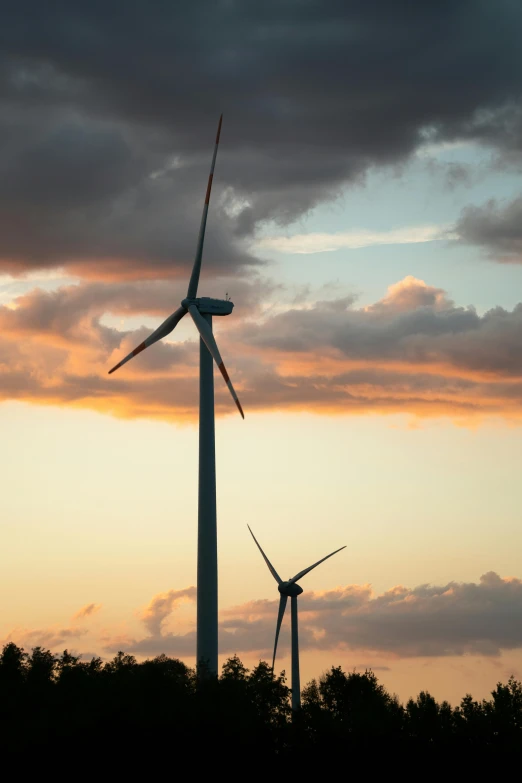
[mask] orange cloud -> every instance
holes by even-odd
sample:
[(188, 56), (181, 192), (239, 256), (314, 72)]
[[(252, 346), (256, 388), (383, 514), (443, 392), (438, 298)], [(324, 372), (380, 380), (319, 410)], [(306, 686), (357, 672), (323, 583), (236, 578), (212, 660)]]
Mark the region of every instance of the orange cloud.
[(100, 611), (103, 605), (94, 603), (90, 603), (80, 608), (73, 616), (71, 620), (81, 620), (91, 616)]
[(190, 601), (195, 601), (197, 592), (196, 587), (193, 586), (179, 590), (170, 590), (165, 593), (159, 594), (153, 597), (148, 605), (140, 614), (140, 618), (148, 630), (151, 635), (161, 635), (163, 624), (167, 617), (171, 614), (181, 601), (185, 600)]
[(428, 285), (423, 281), (409, 274), (402, 280), (389, 286), (387, 295), (379, 302), (368, 307), (367, 311), (376, 313), (397, 312), (406, 312), (414, 310), (420, 307), (427, 307), (439, 310), (445, 310), (450, 303), (446, 296), (445, 291)]
[(86, 634), (87, 630), (76, 628), (52, 628), (36, 629), (16, 628), (11, 631), (2, 642), (2, 645), (12, 641), (21, 646), (29, 649), (38, 646), (46, 648), (55, 648), (70, 644)]
[[(447, 416), (465, 422), (495, 415), (517, 422), (522, 415), (522, 304), (509, 311), (497, 307), (480, 316), (472, 307), (458, 307), (442, 291), (410, 276), (390, 287), (385, 297), (371, 306), (358, 308), (350, 298), (263, 311), (263, 298), (274, 294), (273, 288), (240, 283), (252, 311), (237, 309), (233, 319), (216, 319), (216, 333), (227, 367), (247, 411), (306, 411), (326, 414), (407, 413), (418, 417)], [(182, 290), (162, 283), (103, 285), (85, 282), (49, 292), (36, 289), (0, 307), (0, 400), (22, 400), (40, 404), (66, 405), (87, 408), (122, 417), (143, 417), (185, 421), (197, 416), (198, 340), (194, 329), (194, 339), (156, 344), (110, 378), (106, 371), (150, 333), (151, 326), (124, 332), (106, 324), (108, 315), (137, 318), (142, 313), (159, 321), (181, 298)], [(225, 386), (216, 381), (217, 414), (234, 414)], [(192, 324), (183, 321), (184, 337)]]

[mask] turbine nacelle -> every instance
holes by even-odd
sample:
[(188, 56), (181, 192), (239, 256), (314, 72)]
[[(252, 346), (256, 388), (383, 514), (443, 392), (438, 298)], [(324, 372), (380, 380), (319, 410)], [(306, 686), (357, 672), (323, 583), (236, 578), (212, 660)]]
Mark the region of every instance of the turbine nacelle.
[(285, 581), (278, 585), (278, 589), (281, 594), (288, 597), (296, 597), (303, 593), (303, 588), (299, 585), (293, 582), (289, 581)]
[(221, 300), (208, 297), (190, 298), (182, 299), (181, 306), (188, 311), (190, 306), (196, 306), (200, 313), (205, 314), (209, 314), (215, 316), (225, 316), (231, 314), (234, 306), (233, 302), (229, 300)]

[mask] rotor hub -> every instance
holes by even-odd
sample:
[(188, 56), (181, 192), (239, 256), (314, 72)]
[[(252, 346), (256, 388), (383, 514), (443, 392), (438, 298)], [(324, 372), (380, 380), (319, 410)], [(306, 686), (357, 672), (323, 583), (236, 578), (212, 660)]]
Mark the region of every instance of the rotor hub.
[(283, 595), (290, 597), (296, 597), (302, 593), (303, 593), (303, 588), (297, 584), (287, 581), (281, 583), (278, 587), (279, 592)]

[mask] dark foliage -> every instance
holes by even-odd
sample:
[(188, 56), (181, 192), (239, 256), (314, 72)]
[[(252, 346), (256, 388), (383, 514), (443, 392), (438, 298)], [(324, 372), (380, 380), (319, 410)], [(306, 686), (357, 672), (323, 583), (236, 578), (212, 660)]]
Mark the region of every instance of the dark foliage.
[(0, 654), (0, 750), (2, 758), (62, 762), (66, 759), (118, 762), (121, 770), (135, 758), (154, 768), (175, 758), (201, 768), (212, 762), (220, 765), (249, 763), (255, 772), (275, 762), (301, 769), (316, 763), (363, 762), (371, 766), (402, 753), (411, 759), (420, 752), (426, 760), (453, 757), (457, 753), (472, 761), (501, 750), (504, 757), (522, 749), (522, 684), (511, 677), (507, 684), (498, 683), (489, 700), (478, 702), (467, 694), (458, 707), (436, 701), (427, 691), (402, 706), (397, 697), (389, 694), (371, 671), (346, 673), (337, 666), (304, 687), (301, 713), (292, 719), (284, 673), (274, 678), (268, 664), (262, 661), (250, 672), (236, 655), (225, 662), (220, 678), (196, 678), (195, 671), (180, 661), (163, 655), (141, 662), (122, 652), (104, 664), (98, 657), (86, 662), (66, 651), (59, 656), (37, 646), (29, 654), (10, 642)]

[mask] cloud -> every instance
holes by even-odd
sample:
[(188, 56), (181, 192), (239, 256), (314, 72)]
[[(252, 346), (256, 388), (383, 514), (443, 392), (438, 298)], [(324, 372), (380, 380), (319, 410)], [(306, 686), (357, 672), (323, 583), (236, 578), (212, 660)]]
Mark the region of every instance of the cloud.
[[(361, 651), (397, 658), (460, 656), (470, 654), (498, 657), (502, 650), (522, 649), (522, 579), (502, 578), (492, 571), (480, 576), (479, 582), (452, 582), (442, 585), (423, 585), (413, 588), (398, 586), (376, 595), (369, 585), (349, 585), (323, 592), (305, 592), (299, 599), (300, 625), (300, 649), (305, 650)], [(253, 652), (268, 656), (272, 650), (278, 600), (257, 600), (222, 611), (220, 623), (220, 653)], [(143, 618), (150, 635), (140, 639), (126, 639), (126, 650), (137, 654), (148, 655), (163, 653), (194, 656), (195, 652), (195, 632), (180, 634), (162, 632), (162, 623), (175, 607), (178, 598), (187, 591), (170, 591), (153, 599), (150, 606), (158, 606), (159, 611), (152, 610), (152, 622), (147, 614)], [(287, 653), (289, 644), (288, 621), (287, 617), (279, 645), (281, 653)], [(121, 649), (122, 639), (106, 639), (106, 651)]]
[(522, 310), (522, 305), (517, 305), (512, 312), (497, 307), (480, 316), (473, 307), (457, 307), (443, 290), (428, 285), (423, 281), (409, 276), (389, 287), (386, 297), (374, 304), (357, 310), (349, 300), (318, 302), (312, 307), (295, 308), (276, 315), (261, 324), (252, 324), (245, 327), (243, 339), (251, 345), (280, 353), (311, 354), (327, 349), (335, 356), (374, 365), (380, 361), (389, 368), (408, 365), (413, 369), (432, 371), (443, 367), (452, 375), (487, 374), (519, 378), (518, 348)]
[(493, 199), (482, 206), (470, 206), (463, 210), (460, 218), (455, 227), (455, 233), (460, 237), (461, 241), (484, 248), (492, 259), (504, 263), (522, 263), (522, 197), (519, 197), (507, 203), (500, 203)]
[(429, 285), (409, 274), (400, 281), (389, 286), (387, 293), (383, 299), (368, 307), (367, 311), (373, 314), (380, 314), (385, 315), (405, 313), (423, 308), (427, 308), (439, 313), (449, 310), (453, 308), (453, 302), (449, 300), (444, 290)]
[(19, 273), (28, 269), (62, 266), (89, 279), (183, 277), (193, 256), (215, 125), (221, 110), (226, 115), (209, 224), (207, 267), (225, 275), (260, 264), (241, 242), (267, 220), (284, 225), (326, 199), (334, 198), (346, 184), (360, 182), (368, 168), (401, 162), (426, 144), (454, 144), (466, 139), (509, 151), (519, 150), (521, 137), (519, 29), (522, 9), (508, 0), (472, 5), (465, 3), (434, 2), (390, 4), (381, 0), (343, 4), (333, 0), (310, 0), (304, 8), (289, 0), (269, 0), (260, 5), (229, 2), (134, 3), (132, 13), (122, 0), (108, 6), (85, 1), (42, 5), (34, 0), (8, 0), (0, 37), (0, 229), (2, 236), (1, 269)]
[(91, 616), (100, 611), (103, 605), (94, 603), (89, 603), (80, 608), (77, 612), (73, 615), (72, 620), (81, 620)]
[(195, 654), (196, 642), (196, 634), (194, 629), (185, 634), (168, 632), (164, 626), (167, 620), (183, 601), (196, 602), (197, 592), (195, 585), (177, 590), (172, 589), (166, 592), (155, 595), (144, 609), (138, 612), (138, 616), (148, 632), (148, 636), (141, 639), (136, 639), (126, 634), (113, 635), (108, 633), (101, 638), (106, 652), (115, 652), (123, 650), (146, 656), (164, 653), (177, 656), (184, 655), (191, 656)]
[(468, 654), (499, 655), (501, 650), (522, 648), (522, 634), (518, 620), (522, 615), (522, 580), (514, 578), (500, 578), (495, 572), (488, 572), (481, 577), (478, 583), (465, 583), (451, 582), (443, 586), (422, 585), (413, 589), (398, 586), (380, 595), (368, 597), (366, 601), (355, 609), (348, 603), (340, 590), (311, 595), (302, 608), (310, 619), (303, 621), (311, 633), (317, 625), (323, 634), (318, 637), (309, 637), (308, 645), (326, 648), (338, 646), (384, 652), (404, 657), (417, 656), (443, 656)]
[[(0, 255), (0, 269), (16, 275), (28, 270), (65, 267), (68, 273), (91, 279), (137, 279), (182, 278), (185, 284), (193, 262), (210, 160), (194, 161), (184, 169), (166, 173), (163, 177), (151, 177), (157, 159), (140, 148), (146, 141), (132, 140), (133, 149), (126, 149), (127, 139), (132, 130), (105, 128), (106, 123), (84, 119), (63, 127), (41, 128), (38, 138), (24, 141), (23, 131), (17, 142), (19, 149), (0, 152), (0, 227), (3, 239)], [(205, 270), (208, 274), (221, 275), (261, 265), (235, 238), (233, 225), (224, 211), (228, 202), (218, 181), (213, 198), (206, 240)], [(209, 131), (209, 150), (212, 135)]]
[[(216, 319), (216, 333), (220, 348), (247, 415), (254, 411), (307, 411), (319, 413), (404, 413), (421, 416), (448, 416), (463, 421), (497, 415), (512, 421), (520, 420), (522, 412), (522, 303), (509, 310), (496, 307), (481, 315), (473, 308), (456, 305), (444, 290), (409, 276), (391, 286), (379, 301), (360, 307), (352, 296), (313, 301), (297, 296), (298, 304), (284, 304), (285, 291), (268, 284), (240, 281), (235, 285), (250, 306), (235, 310), (233, 319)], [(186, 319), (168, 340), (156, 344), (111, 377), (106, 371), (143, 340), (174, 306), (181, 293), (177, 284), (146, 283), (104, 284), (85, 282), (48, 291), (35, 289), (0, 307), (0, 400), (21, 400), (38, 404), (67, 404), (124, 417), (143, 417), (183, 421), (197, 417), (198, 345), (195, 331)], [(217, 382), (216, 391), (217, 414), (236, 415), (225, 385)], [(148, 325), (122, 331), (111, 324), (120, 316), (139, 324), (142, 312)]]
[(140, 617), (150, 634), (154, 636), (161, 636), (164, 622), (182, 600), (195, 601), (197, 592), (196, 587), (192, 586), (181, 590), (169, 590), (168, 592), (156, 595), (141, 613)]
[(415, 226), (379, 232), (362, 230), (345, 232), (297, 234), (292, 236), (266, 236), (255, 243), (256, 248), (273, 250), (283, 253), (310, 254), (335, 251), (342, 248), (355, 249), (378, 245), (407, 244), (430, 242), (450, 238), (446, 228), (438, 226)]
[(50, 649), (69, 644), (74, 641), (87, 634), (87, 630), (74, 627), (72, 628), (58, 628), (32, 629), (16, 628), (11, 631), (1, 643), (5, 644), (12, 641), (21, 646), (29, 649), (38, 646)]
[[(108, 653), (114, 653), (122, 650), (137, 655), (149, 657), (164, 654), (176, 657), (196, 657), (196, 631), (191, 631), (183, 634), (168, 633), (160, 636), (156, 635), (137, 639), (127, 637), (120, 639), (108, 637), (104, 640), (104, 650)], [(225, 652), (229, 649), (228, 644), (225, 651), (220, 640), (220, 651)]]

